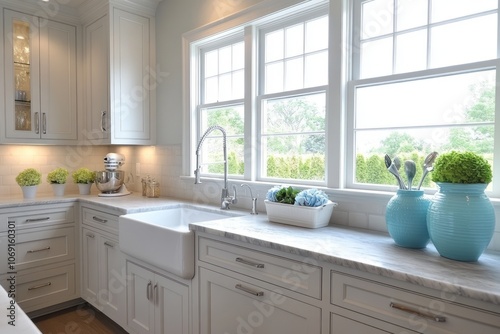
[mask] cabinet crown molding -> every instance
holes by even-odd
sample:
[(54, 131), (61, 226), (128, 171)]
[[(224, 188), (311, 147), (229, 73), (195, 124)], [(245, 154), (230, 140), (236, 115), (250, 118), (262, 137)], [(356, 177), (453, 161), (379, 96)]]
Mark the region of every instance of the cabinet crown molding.
[(162, 0), (83, 0), (83, 2), (78, 8), (79, 13), (83, 23), (89, 23), (91, 20), (93, 12), (98, 11), (102, 12), (102, 8), (109, 8), (109, 6), (113, 6), (118, 7), (125, 10), (128, 10), (141, 15), (154, 16), (156, 9), (158, 5)]

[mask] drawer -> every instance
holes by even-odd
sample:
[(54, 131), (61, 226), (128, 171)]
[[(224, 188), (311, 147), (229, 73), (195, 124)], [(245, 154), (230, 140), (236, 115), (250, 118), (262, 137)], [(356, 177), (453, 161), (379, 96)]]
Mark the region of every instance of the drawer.
[(500, 333), (500, 315), (491, 313), (467, 306), (454, 303), (453, 295), (443, 291), (441, 299), (417, 293), (369, 280), (333, 271), (331, 275), (331, 303), (357, 312), (419, 332), (424, 332), (429, 334), (438, 333), (456, 334), (461, 333)]
[(88, 208), (83, 208), (82, 213), (83, 211), (83, 224), (101, 229), (118, 235), (118, 216), (114, 215), (104, 212)]
[[(14, 261), (16, 271), (57, 262), (74, 259), (75, 254), (74, 227), (67, 227), (65, 228), (60, 228), (37, 231), (33, 232), (19, 233), (15, 235), (15, 255), (10, 260), (5, 252), (0, 253), (0, 273), (5, 273), (13, 270), (8, 267), (9, 262)], [(7, 235), (0, 237), (0, 244), (7, 244)]]
[(17, 231), (24, 229), (58, 224), (71, 223), (75, 222), (74, 211), (74, 204), (68, 205), (61, 205), (41, 206), (35, 209), (24, 207), (11, 212), (5, 212), (0, 214), (0, 232), (7, 231), (8, 227), (11, 228), (13, 223)]
[[(76, 298), (75, 269), (74, 264), (41, 271), (32, 272), (24, 274), (19, 273), (15, 278), (16, 282), (15, 295), (15, 300), (26, 313), (40, 308), (53, 305)], [(10, 285), (9, 278), (9, 274), (2, 277), (2, 285), (7, 291)]]
[(302, 262), (268, 254), (266, 253), (213, 240), (200, 237), (199, 242), (199, 259), (205, 262), (268, 282), (282, 287), (317, 299), (321, 299), (322, 275), (322, 268), (308, 263), (308, 258)]

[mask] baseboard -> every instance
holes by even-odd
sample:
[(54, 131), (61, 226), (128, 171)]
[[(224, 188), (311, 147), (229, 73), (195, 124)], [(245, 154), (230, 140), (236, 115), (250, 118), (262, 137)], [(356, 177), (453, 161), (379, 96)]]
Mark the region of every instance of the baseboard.
[(27, 313), (28, 317), (32, 319), (49, 314), (55, 312), (68, 308), (72, 307), (86, 303), (86, 301), (81, 298), (79, 298), (68, 301), (62, 303), (37, 310)]

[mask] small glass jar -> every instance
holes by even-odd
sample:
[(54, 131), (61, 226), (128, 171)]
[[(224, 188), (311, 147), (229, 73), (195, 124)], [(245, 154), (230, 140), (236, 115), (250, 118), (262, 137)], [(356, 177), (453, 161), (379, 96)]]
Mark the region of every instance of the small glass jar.
[(147, 189), (146, 196), (149, 198), (158, 198), (160, 195), (160, 187), (159, 182), (153, 179), (147, 183)]

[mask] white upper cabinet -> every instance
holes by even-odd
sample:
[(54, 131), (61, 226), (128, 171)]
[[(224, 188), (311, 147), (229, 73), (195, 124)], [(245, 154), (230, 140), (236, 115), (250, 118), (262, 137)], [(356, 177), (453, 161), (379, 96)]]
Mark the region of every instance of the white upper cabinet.
[(155, 92), (149, 87), (154, 87), (150, 81), (154, 79), (155, 56), (154, 17), (143, 14), (138, 14), (129, 8), (120, 8), (110, 5), (100, 17), (84, 26), (86, 87), (85, 97), (86, 105), (86, 124), (87, 138), (94, 143), (115, 144), (150, 145), (155, 144), (155, 123), (156, 113)]
[(76, 143), (78, 138), (77, 95), (77, 30), (76, 26), (36, 17), (32, 15), (4, 9), (3, 13), (5, 76), (5, 120), (2, 135), (2, 141), (8, 143), (40, 143), (47, 144)]

